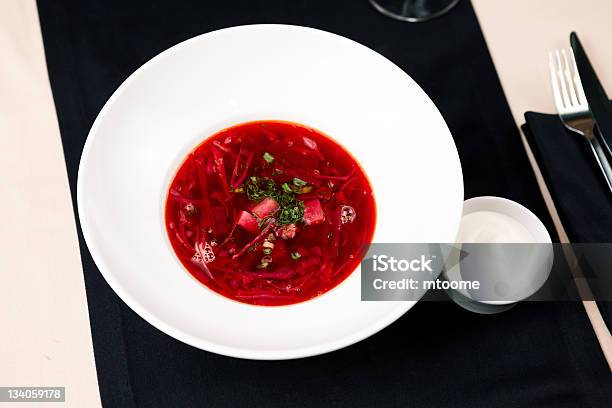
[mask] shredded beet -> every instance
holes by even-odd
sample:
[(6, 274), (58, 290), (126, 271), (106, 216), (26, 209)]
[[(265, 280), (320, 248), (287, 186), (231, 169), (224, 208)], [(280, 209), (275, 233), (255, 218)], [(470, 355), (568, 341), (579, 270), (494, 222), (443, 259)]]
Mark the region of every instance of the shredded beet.
[(242, 255), (265, 237), (272, 231), (276, 224), (276, 222), (274, 219), (270, 219), (265, 226), (258, 235), (249, 242), (239, 251), (231, 259), (236, 259)]
[(184, 197), (177, 192), (172, 192), (172, 190), (169, 196), (169, 199), (177, 202), (181, 204), (189, 204), (200, 205), (202, 202), (202, 200)]
[(215, 172), (219, 177), (220, 182), (221, 186), (221, 190), (224, 195), (227, 195), (229, 191), (229, 187), (225, 167), (225, 163), (222, 152), (217, 148), (213, 148), (211, 149), (213, 156), (214, 160), (213, 160), (215, 168)]
[(345, 181), (349, 179), (354, 173), (356, 171), (356, 167), (353, 167), (351, 171), (347, 175), (343, 176), (329, 175), (323, 175), (316, 173), (314, 175), (316, 178), (328, 180), (334, 180)]
[(282, 279), (280, 280), (290, 279), (298, 273), (294, 268), (285, 267), (272, 272), (249, 272), (253, 277), (265, 279)]
[(194, 247), (190, 245), (184, 237), (177, 231), (175, 231), (175, 237), (178, 242), (188, 253), (193, 253), (194, 251)]
[(249, 151), (242, 145), (238, 156), (235, 161), (234, 169), (232, 173), (231, 186), (234, 190), (238, 186), (245, 180), (248, 175), (249, 167), (252, 161), (254, 155), (254, 151)]
[(202, 210), (200, 213), (200, 227), (205, 230), (209, 227), (211, 223), (210, 216), (210, 208), (211, 208), (209, 199), (210, 197), (208, 187), (207, 177), (204, 170), (204, 160), (195, 160), (196, 175), (195, 177), (199, 183), (200, 195), (202, 202)]
[(235, 158), (236, 156), (236, 154), (229, 149), (218, 141), (216, 141), (216, 140), (212, 142), (213, 145), (224, 152), (225, 153), (227, 153), (230, 157)]

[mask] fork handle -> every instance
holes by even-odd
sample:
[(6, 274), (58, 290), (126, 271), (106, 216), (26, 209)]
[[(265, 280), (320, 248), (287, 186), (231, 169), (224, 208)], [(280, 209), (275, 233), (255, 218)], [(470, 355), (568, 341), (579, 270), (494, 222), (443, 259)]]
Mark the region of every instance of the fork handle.
[(589, 138), (591, 148), (594, 154), (600, 168), (601, 169), (609, 189), (612, 194), (612, 168), (604, 151), (603, 148), (597, 139), (598, 138)]

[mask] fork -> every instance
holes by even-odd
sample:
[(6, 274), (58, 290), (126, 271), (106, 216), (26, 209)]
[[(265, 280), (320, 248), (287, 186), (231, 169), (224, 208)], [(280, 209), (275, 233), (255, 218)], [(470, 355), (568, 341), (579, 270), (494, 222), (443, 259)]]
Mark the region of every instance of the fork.
[(560, 120), (567, 129), (586, 138), (589, 143), (598, 164), (603, 174), (609, 189), (612, 193), (612, 168), (604, 150), (594, 134), (594, 120), (586, 99), (581, 81), (577, 70), (574, 56), (571, 50), (561, 49), (549, 53), (549, 68), (554, 100)]

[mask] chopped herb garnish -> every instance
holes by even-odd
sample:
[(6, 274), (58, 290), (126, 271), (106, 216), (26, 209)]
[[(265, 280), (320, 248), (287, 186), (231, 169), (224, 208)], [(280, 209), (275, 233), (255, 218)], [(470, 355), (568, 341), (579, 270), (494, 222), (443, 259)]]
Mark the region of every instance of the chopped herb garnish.
[(283, 183), (281, 186), (284, 191), (288, 193), (292, 193), (293, 191), (290, 186), (286, 183)]
[(249, 181), (245, 185), (247, 198), (252, 201), (260, 201), (267, 197), (273, 197), (276, 193), (277, 188), (276, 183), (272, 179), (264, 177), (250, 177)]
[(270, 248), (263, 248), (263, 250), (262, 250), (264, 254), (268, 255), (272, 253), (272, 249)]
[(258, 218), (258, 228), (261, 229), (263, 225), (267, 223), (270, 220), (270, 216), (269, 216), (265, 218)]
[[(249, 200), (258, 202), (267, 197), (273, 198), (279, 206), (280, 210), (277, 216), (277, 220), (278, 224), (287, 224), (296, 223), (303, 218), (304, 210), (304, 203), (296, 198), (296, 193), (288, 183), (283, 183), (279, 188), (273, 179), (265, 177), (256, 177), (254, 176), (249, 178), (245, 184), (244, 189), (246, 195)], [(261, 228), (267, 219), (259, 219), (259, 227)]]
[(273, 156), (269, 153), (264, 151), (263, 158), (268, 164), (271, 164), (275, 160), (274, 156)]
[(294, 260), (300, 259), (301, 258), (301, 254), (298, 252), (296, 251), (291, 253), (291, 258)]
[(295, 201), (296, 201), (295, 196), (296, 195), (292, 192), (289, 193), (285, 191), (282, 191), (277, 194), (275, 198), (277, 202), (281, 208), (288, 207), (294, 205)]
[(293, 206), (289, 207), (282, 208), (279, 216), (278, 217), (278, 224), (290, 224), (295, 223), (302, 219), (304, 212), (304, 203), (298, 199)]
[(297, 187), (302, 187), (306, 186), (307, 182), (304, 181), (298, 178), (293, 178), (293, 184)]

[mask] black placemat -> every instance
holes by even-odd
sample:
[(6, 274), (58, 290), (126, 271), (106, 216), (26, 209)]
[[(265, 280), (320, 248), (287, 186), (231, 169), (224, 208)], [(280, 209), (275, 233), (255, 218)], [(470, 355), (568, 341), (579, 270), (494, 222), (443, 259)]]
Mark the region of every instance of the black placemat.
[[(560, 219), (571, 242), (590, 243), (604, 243), (612, 241), (612, 196), (597, 164), (588, 142), (582, 137), (572, 133), (565, 128), (557, 115), (527, 112), (525, 116), (526, 123), (521, 127), (533, 151), (552, 197)], [(599, 300), (598, 307), (608, 327), (612, 330), (612, 302)]]
[[(450, 406), (454, 407), (531, 406), (569, 407), (603, 405), (609, 396), (606, 366), (581, 304), (521, 304), (510, 311), (493, 317), (471, 314), (450, 303), (419, 303), (409, 313), (379, 334), (346, 349), (318, 357), (290, 361), (260, 362), (228, 358), (189, 347), (154, 329), (122, 303), (101, 277), (80, 234), (81, 246), (99, 384), (104, 405), (110, 407), (367, 407)], [(67, 166), (74, 197), (79, 158), (88, 130), (101, 107), (117, 86), (142, 63), (168, 47), (193, 36), (219, 28), (250, 23), (287, 23), (316, 27), (352, 38), (378, 51), (402, 67), (424, 88), (440, 109), (454, 135), (463, 165), (466, 198), (481, 195), (500, 195), (523, 203), (551, 226), (469, 0), (465, 0), (447, 16), (421, 25), (396, 22), (375, 12), (366, 0), (324, 1), (243, 0), (229, 1), (100, 1), (40, 0), (38, 4), (50, 78), (60, 125)]]

